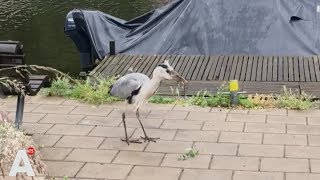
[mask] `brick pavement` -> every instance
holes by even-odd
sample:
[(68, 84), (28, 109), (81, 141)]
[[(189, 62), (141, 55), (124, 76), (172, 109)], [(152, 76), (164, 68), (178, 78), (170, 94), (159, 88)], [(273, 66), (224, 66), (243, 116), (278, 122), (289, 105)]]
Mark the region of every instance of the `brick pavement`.
[[(74, 101), (60, 98), (46, 98), (37, 96), (27, 98), (23, 127), (26, 132), (32, 134), (36, 143), (43, 146), (42, 152), (43, 158), (49, 168), (50, 175), (58, 179), (67, 176), (71, 179), (78, 179), (159, 180), (283, 180), (320, 180), (320, 110), (298, 111), (273, 109), (263, 110), (234, 110), (214, 108), (185, 107), (170, 105), (149, 105), (141, 114), (147, 133), (152, 137), (160, 137), (157, 143), (150, 142), (128, 145), (120, 140), (124, 135), (123, 127), (119, 108), (123, 107), (123, 102), (95, 107)], [(143, 134), (134, 113), (128, 113), (127, 125), (129, 135), (136, 138)], [(14, 117), (16, 99), (9, 98), (0, 101), (0, 109), (10, 112), (9, 116)], [(185, 161), (178, 161), (178, 157), (190, 146), (199, 151), (200, 155)]]

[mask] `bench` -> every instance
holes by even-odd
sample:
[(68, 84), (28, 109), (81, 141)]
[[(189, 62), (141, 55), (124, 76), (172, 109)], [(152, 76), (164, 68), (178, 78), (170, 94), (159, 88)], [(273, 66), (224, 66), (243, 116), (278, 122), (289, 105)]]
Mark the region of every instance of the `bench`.
[(25, 90), (24, 88), (24, 93), (20, 93), (18, 96), (17, 101), (16, 116), (15, 121), (15, 125), (18, 129), (21, 127), (22, 123), (24, 108), (25, 99), (25, 95), (34, 96), (39, 92), (42, 87), (47, 87), (50, 85), (49, 78), (47, 75), (30, 75), (27, 80), (28, 84), (27, 83)]

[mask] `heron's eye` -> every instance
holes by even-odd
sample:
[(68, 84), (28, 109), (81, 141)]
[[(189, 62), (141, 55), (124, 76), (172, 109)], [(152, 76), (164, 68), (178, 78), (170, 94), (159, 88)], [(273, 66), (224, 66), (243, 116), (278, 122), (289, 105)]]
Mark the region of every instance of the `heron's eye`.
[(171, 70), (170, 72), (167, 68), (166, 72), (169, 74), (171, 74)]

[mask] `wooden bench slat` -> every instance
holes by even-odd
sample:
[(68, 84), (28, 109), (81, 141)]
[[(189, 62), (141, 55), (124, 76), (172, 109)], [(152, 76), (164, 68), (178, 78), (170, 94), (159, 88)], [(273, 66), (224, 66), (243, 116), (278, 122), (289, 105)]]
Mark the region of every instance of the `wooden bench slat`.
[(268, 82), (272, 81), (273, 69), (273, 57), (268, 57), (268, 62), (267, 77), (267, 81), (270, 81)]

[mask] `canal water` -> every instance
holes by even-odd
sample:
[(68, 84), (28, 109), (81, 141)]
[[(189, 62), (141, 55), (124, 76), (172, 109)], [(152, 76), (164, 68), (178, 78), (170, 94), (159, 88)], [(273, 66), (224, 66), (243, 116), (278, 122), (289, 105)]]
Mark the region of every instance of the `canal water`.
[(22, 41), (26, 55), (26, 64), (34, 64), (54, 67), (64, 72), (66, 72), (74, 76), (79, 74), (80, 69), (79, 54), (73, 42), (69, 38), (65, 36), (63, 29), (64, 25), (65, 17), (69, 11), (75, 8), (89, 9), (94, 10), (99, 10), (117, 17), (129, 20), (146, 12), (152, 9), (152, 6), (149, 0), (0, 0), (0, 40), (15, 40)]

